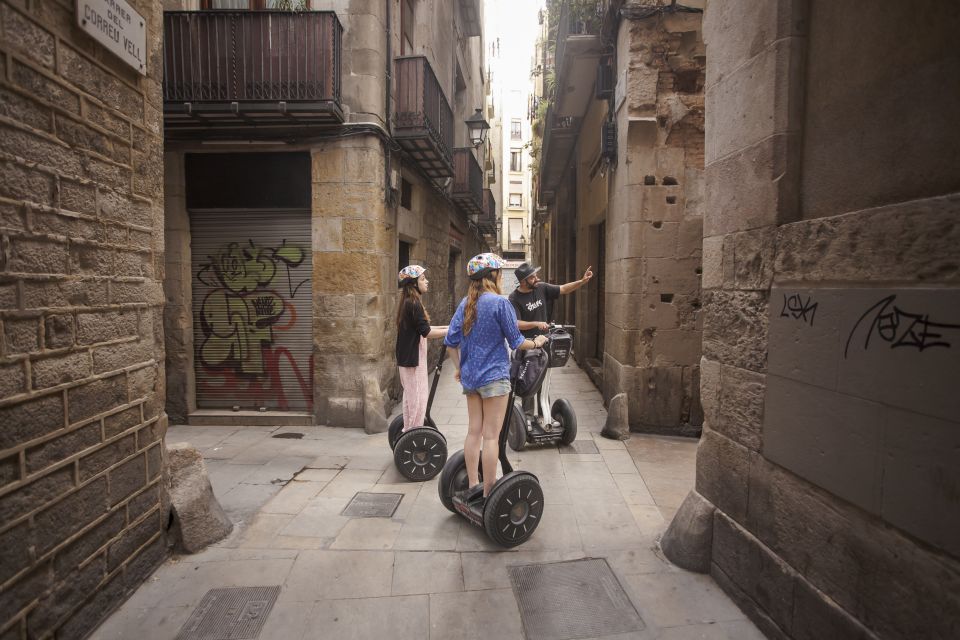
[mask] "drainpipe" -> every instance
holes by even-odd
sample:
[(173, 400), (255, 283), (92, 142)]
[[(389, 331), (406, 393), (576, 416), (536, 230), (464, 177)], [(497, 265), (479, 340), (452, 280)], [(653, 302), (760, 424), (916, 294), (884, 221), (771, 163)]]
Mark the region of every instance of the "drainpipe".
[[(387, 136), (392, 138), (391, 117), (392, 106), (391, 101), (392, 75), (392, 14), (391, 7), (393, 0), (385, 0), (385, 12), (386, 24), (385, 28), (386, 44), (385, 50), (386, 54), (385, 73), (385, 126)], [(385, 154), (385, 197), (387, 204), (391, 204), (392, 197), (391, 192), (391, 154), (389, 144), (384, 144)]]

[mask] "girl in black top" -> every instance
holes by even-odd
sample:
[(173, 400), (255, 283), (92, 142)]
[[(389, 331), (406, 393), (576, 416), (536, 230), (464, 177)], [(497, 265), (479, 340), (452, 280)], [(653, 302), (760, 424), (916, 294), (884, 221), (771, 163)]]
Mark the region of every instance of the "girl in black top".
[(398, 280), (402, 290), (397, 311), (397, 334), (396, 355), (403, 392), (403, 432), (424, 424), (429, 391), (428, 386), (427, 361), (427, 339), (446, 337), (447, 326), (431, 326), (429, 315), (422, 304), (421, 295), (428, 291), (429, 283), (425, 275), (425, 268), (418, 265), (410, 265), (399, 272)]

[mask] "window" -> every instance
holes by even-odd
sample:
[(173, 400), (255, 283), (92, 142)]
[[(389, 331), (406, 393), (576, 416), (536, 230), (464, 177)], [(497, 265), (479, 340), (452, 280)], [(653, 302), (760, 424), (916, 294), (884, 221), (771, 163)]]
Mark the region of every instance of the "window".
[(401, 42), (401, 55), (414, 55), (413, 36), (415, 24), (414, 19), (414, 12), (411, 0), (402, 0), (401, 11), (401, 31), (402, 35)]
[(511, 119), (511, 140), (521, 140), (522, 138), (521, 119)]
[(517, 150), (512, 150), (510, 156), (510, 172), (518, 172), (522, 171), (521, 151)]
[(514, 208), (522, 208), (522, 194), (518, 193), (509, 193), (509, 202), (508, 206)]
[(412, 209), (412, 194), (413, 188), (412, 184), (405, 179), (401, 179), (401, 186), (400, 203), (403, 208), (410, 210)]
[(523, 218), (512, 218), (508, 220), (508, 242), (511, 250), (516, 251), (522, 251), (523, 249), (524, 236), (523, 231)]
[(411, 243), (400, 241), (399, 240), (398, 262), (398, 272), (410, 264), (410, 253)]

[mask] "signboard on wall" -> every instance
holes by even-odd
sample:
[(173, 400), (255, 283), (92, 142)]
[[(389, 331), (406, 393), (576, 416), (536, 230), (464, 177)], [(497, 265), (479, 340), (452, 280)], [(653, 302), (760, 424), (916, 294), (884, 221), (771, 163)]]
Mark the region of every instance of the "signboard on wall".
[(146, 26), (144, 18), (124, 0), (76, 0), (76, 17), (78, 25), (87, 33), (127, 64), (142, 75), (146, 75)]

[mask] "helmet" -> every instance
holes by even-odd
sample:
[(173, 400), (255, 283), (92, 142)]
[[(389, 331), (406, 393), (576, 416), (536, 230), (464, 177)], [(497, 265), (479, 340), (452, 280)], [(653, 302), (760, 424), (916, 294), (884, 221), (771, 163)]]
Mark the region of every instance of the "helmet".
[(482, 253), (471, 258), (467, 265), (467, 271), (468, 277), (472, 280), (479, 280), (492, 271), (502, 269), (506, 263), (501, 257), (491, 253)]
[(540, 267), (535, 267), (528, 263), (524, 262), (516, 268), (515, 273), (518, 282), (523, 282), (524, 280), (540, 271)]
[(426, 269), (425, 267), (418, 265), (410, 265), (403, 268), (398, 275), (398, 285), (402, 286), (409, 280), (416, 280), (425, 273)]

